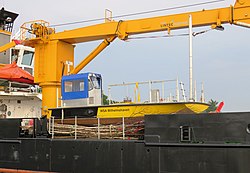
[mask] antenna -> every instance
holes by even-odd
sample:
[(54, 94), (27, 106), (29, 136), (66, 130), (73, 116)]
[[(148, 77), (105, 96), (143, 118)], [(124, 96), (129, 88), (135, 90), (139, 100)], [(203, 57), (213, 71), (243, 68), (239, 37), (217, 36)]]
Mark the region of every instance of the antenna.
[(184, 87), (184, 83), (182, 82), (180, 82), (181, 89), (182, 95), (184, 102), (186, 102), (186, 97)]
[(196, 79), (194, 82), (194, 98), (193, 98), (195, 102), (197, 101), (197, 97), (196, 84)]
[(192, 43), (193, 45), (192, 40), (192, 15), (189, 15), (189, 101), (194, 101), (193, 94), (193, 52), (192, 48), (193, 50)]
[(205, 101), (204, 87), (204, 83), (202, 81), (201, 89), (202, 87), (201, 92), (201, 102), (204, 103)]
[(179, 102), (179, 87), (178, 84), (179, 86), (178, 78), (177, 76), (176, 83), (176, 101)]

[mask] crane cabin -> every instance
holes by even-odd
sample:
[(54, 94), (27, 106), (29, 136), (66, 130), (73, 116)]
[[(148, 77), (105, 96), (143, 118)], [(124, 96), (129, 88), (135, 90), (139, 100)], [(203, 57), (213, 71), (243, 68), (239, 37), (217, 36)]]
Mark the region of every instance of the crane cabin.
[(81, 74), (76, 74), (65, 76), (62, 77), (62, 88), (61, 86), (62, 100), (63, 106), (70, 107), (88, 106), (97, 105), (101, 105), (102, 103), (102, 78), (100, 74), (94, 73), (79, 73)]

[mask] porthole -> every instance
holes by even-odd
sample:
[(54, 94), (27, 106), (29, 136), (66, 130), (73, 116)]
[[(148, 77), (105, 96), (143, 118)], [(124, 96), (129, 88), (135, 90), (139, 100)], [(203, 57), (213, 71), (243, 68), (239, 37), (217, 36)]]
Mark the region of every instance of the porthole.
[(246, 130), (249, 135), (250, 133), (250, 124), (248, 124)]

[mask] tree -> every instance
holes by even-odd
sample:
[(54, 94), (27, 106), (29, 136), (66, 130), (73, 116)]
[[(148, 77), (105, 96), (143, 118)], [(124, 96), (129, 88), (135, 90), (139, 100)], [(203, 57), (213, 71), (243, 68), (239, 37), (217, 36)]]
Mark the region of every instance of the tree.
[(109, 103), (108, 96), (104, 94), (102, 96), (103, 101), (103, 105), (109, 105)]
[(102, 94), (102, 101), (103, 105), (109, 105), (109, 102), (112, 104), (113, 103), (120, 103), (117, 101), (111, 100), (109, 101), (108, 96), (104, 94)]
[(203, 112), (210, 113), (208, 112), (212, 112), (216, 110), (218, 106), (217, 107), (218, 103), (216, 100), (211, 99), (211, 100), (207, 103), (211, 105)]

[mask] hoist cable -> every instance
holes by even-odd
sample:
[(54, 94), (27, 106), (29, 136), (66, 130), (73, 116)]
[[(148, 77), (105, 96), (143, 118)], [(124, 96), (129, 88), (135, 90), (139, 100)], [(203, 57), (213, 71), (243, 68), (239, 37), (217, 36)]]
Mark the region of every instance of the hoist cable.
[[(142, 36), (130, 37), (126, 40), (130, 41), (128, 40), (143, 39), (150, 39), (161, 38), (168, 37), (166, 38), (175, 37), (189, 36), (189, 33), (181, 33), (183, 34), (169, 35), (153, 36)], [(192, 34), (194, 37), (198, 35), (203, 34), (207, 32), (213, 30), (211, 29), (207, 29), (209, 30), (205, 30), (197, 32), (193, 32)]]
[[(172, 10), (180, 9), (185, 8), (198, 6), (210, 4), (226, 1), (224, 0), (213, 0), (215, 1), (210, 1), (198, 3), (187, 5), (173, 7), (161, 9), (159, 9), (148, 11), (140, 12), (136, 13), (132, 13), (128, 14), (120, 15), (112, 17), (114, 19), (123, 17), (127, 17), (140, 15), (153, 13), (165, 11)], [(79, 21), (73, 22), (65, 23), (50, 25), (50, 27), (58, 27), (62, 26), (78, 24), (85, 23), (94, 22), (104, 20), (107, 18), (97, 18), (95, 19), (91, 19)]]

